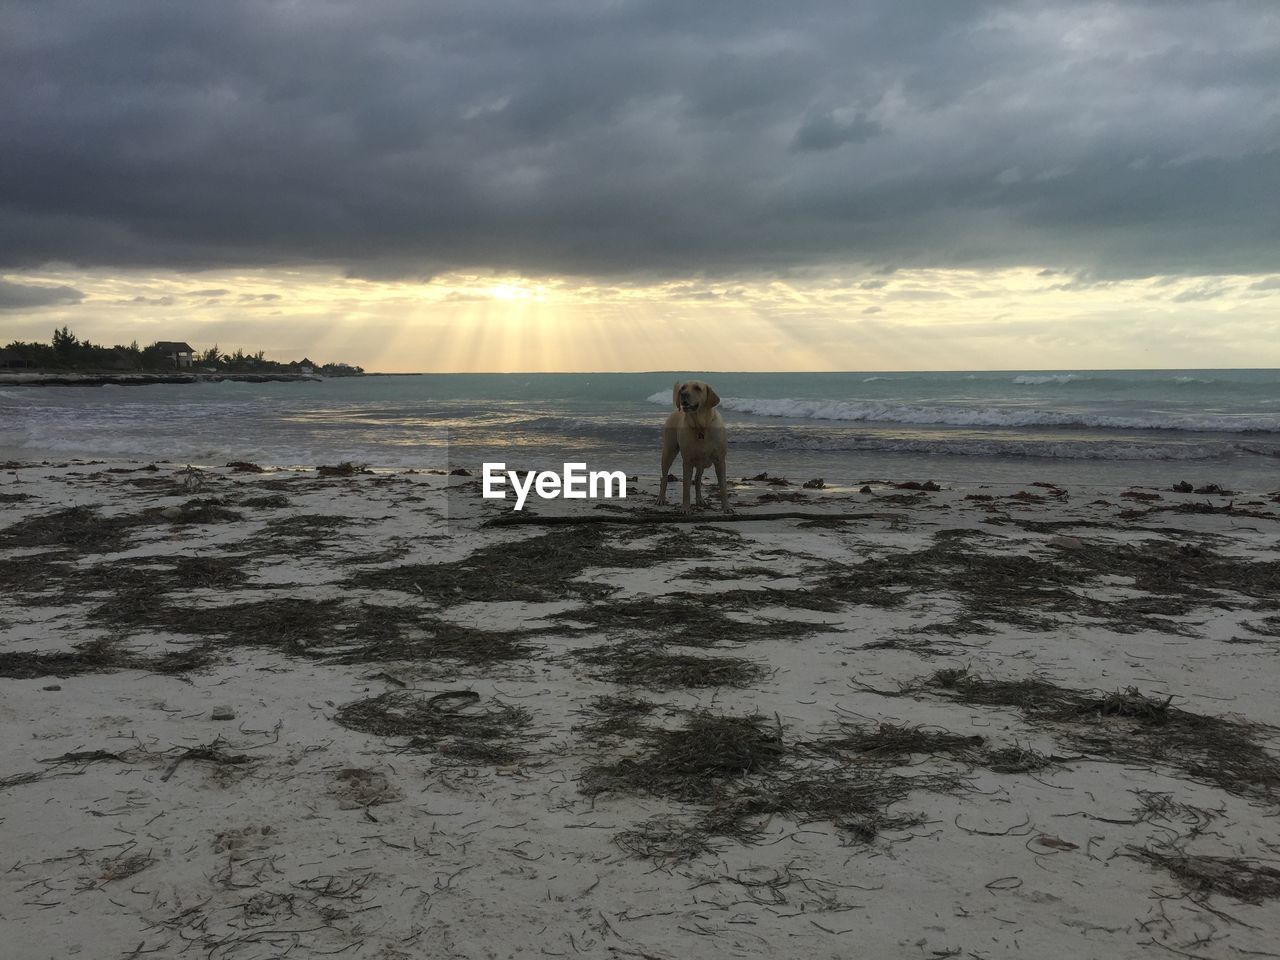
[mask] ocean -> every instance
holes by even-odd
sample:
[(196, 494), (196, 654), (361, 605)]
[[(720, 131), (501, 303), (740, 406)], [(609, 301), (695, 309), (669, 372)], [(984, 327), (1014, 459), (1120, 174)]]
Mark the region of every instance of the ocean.
[(470, 466), (501, 460), (513, 468), (554, 468), (570, 459), (590, 467), (656, 476), (660, 430), (675, 380), (696, 377), (713, 383), (729, 428), (731, 477), (767, 473), (840, 485), (881, 478), (1003, 484), (1035, 482), (1168, 485), (1179, 480), (1255, 490), (1280, 489), (1280, 370), (1148, 370), (1130, 371), (859, 373), (436, 374), (371, 376), (300, 383), (212, 383), (134, 387), (0, 387), (0, 460), (123, 459), (212, 465), (241, 460), (292, 467), (351, 461), (378, 467)]

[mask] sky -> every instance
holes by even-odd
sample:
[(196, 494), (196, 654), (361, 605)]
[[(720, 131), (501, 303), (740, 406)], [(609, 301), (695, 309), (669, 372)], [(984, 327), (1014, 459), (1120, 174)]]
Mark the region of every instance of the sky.
[(95, 343), (170, 340), (385, 370), (848, 370), (1280, 366), (1280, 7), (1271, 0), (1084, 2), (673, 0), (231, 0), (194, 4), (157, 0), (0, 0), (0, 340), (46, 340), (62, 324)]

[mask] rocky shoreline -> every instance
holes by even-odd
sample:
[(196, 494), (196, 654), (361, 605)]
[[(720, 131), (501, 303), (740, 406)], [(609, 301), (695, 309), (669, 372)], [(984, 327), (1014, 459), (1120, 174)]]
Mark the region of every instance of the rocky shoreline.
[(67, 373), (10, 373), (0, 375), (0, 386), (100, 386), (105, 385), (138, 386), (158, 384), (183, 384), (205, 382), (233, 381), (254, 383), (269, 382), (317, 381), (325, 378), (312, 374), (261, 373), (233, 374), (180, 373), (166, 374), (120, 373), (95, 373), (89, 374)]

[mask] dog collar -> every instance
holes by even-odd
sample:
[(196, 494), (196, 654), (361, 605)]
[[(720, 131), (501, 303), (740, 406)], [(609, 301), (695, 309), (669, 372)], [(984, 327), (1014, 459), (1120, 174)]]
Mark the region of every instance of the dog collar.
[(697, 433), (697, 439), (702, 440), (706, 440), (706, 434), (705, 430)]

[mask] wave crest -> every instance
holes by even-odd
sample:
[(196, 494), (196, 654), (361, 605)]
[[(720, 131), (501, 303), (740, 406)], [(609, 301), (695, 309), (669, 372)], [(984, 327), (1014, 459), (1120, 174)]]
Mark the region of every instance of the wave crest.
[[(849, 422), (875, 422), (941, 426), (1006, 428), (1023, 427), (1062, 427), (1216, 433), (1255, 433), (1280, 432), (1280, 417), (1213, 415), (1194, 416), (1184, 415), (1114, 416), (1018, 407), (966, 407), (911, 405), (890, 402), (745, 398), (722, 398), (721, 408), (752, 416)], [(666, 393), (657, 393), (646, 399), (654, 403), (670, 403)]]

